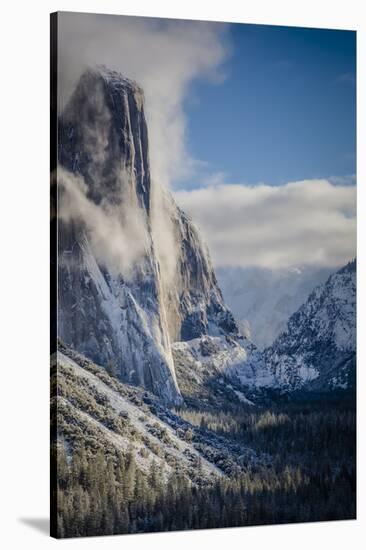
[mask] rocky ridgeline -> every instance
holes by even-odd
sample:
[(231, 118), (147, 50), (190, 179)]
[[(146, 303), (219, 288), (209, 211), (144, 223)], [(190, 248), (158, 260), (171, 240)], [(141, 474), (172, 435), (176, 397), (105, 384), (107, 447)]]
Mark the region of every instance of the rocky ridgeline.
[(270, 367), (279, 385), (293, 389), (305, 388), (311, 390), (320, 390), (349, 389), (355, 386), (356, 351), (356, 260), (354, 260), (329, 277), (325, 283), (316, 287), (307, 300), (289, 320), (287, 328), (264, 353), (264, 360)]

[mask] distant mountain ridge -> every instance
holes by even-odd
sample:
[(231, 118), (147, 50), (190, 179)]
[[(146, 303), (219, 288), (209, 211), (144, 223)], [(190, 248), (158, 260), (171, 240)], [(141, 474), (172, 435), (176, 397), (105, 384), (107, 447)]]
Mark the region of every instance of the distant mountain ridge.
[(225, 301), (231, 309), (236, 318), (246, 326), (248, 333), (255, 344), (261, 349), (269, 347), (279, 335), (284, 330), (290, 317), (307, 299), (312, 290), (321, 283), (325, 282), (334, 269), (328, 268), (302, 266), (297, 268), (278, 269), (274, 270), (257, 267), (220, 267), (216, 269), (218, 279)]
[[(226, 346), (221, 343), (209, 358), (203, 358), (204, 364), (211, 363), (217, 368), (220, 362), (225, 364), (225, 368), (221, 367), (221, 371), (239, 385), (239, 389), (247, 401), (258, 402), (275, 392), (274, 398), (286, 395), (290, 397), (300, 392), (304, 398), (317, 393), (330, 394), (334, 391), (354, 391), (356, 382), (356, 259), (349, 263), (328, 277), (325, 283), (318, 285), (310, 294), (302, 306), (290, 317), (286, 329), (276, 339), (272, 345), (261, 351), (254, 348), (250, 354), (238, 353), (235, 342)], [(197, 372), (202, 361), (199, 356), (196, 368)], [(190, 360), (187, 350), (186, 365)], [(175, 348), (174, 357), (178, 354)]]
[(269, 365), (273, 373), (280, 383), (293, 389), (302, 387), (312, 390), (350, 389), (355, 386), (356, 348), (356, 260), (353, 260), (328, 278), (325, 283), (316, 287), (307, 300), (289, 320), (287, 328), (264, 353), (265, 362)]

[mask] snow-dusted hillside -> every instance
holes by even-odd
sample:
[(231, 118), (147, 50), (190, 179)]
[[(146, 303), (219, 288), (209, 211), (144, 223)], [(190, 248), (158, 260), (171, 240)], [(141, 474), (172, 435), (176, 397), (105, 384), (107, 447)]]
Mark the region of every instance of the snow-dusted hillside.
[(233, 338), (229, 336), (206, 336), (186, 342), (178, 342), (173, 345), (173, 354), (177, 377), (185, 402), (194, 407), (215, 410), (235, 409), (240, 405), (252, 406), (261, 402), (261, 394), (263, 389), (268, 389), (278, 385), (275, 377), (263, 359), (262, 353), (257, 350), (254, 345), (244, 338)]
[(325, 281), (334, 270), (327, 268), (313, 268), (307, 267), (271, 270), (257, 267), (246, 268), (238, 267), (218, 267), (216, 271), (220, 287), (226, 302), (237, 319), (241, 321), (246, 328), (251, 339), (261, 350), (272, 344), (277, 336), (286, 329), (287, 323), (290, 317), (307, 299), (312, 290), (317, 286)]
[(177, 468), (194, 483), (206, 483), (218, 476), (229, 475), (236, 471), (268, 462), (268, 456), (259, 456), (249, 448), (228, 441), (212, 433), (192, 425), (170, 411), (152, 394), (141, 389), (121, 383), (111, 376), (102, 368), (60, 344), (60, 350), (53, 356), (53, 368), (58, 370), (52, 370), (52, 403), (55, 421), (57, 415), (57, 431), (53, 434), (71, 455), (75, 447), (82, 442), (94, 452), (100, 447), (104, 454), (126, 453), (133, 451), (138, 468), (148, 474), (153, 461), (159, 467), (165, 480)]
[(287, 330), (279, 336), (271, 347), (264, 351), (265, 360), (280, 384), (295, 389), (303, 387), (310, 389), (328, 390), (340, 388), (345, 389), (352, 387), (355, 383), (356, 339), (356, 259), (329, 277), (325, 284), (319, 285), (310, 295), (308, 299), (304, 304), (289, 320)]
[[(244, 339), (244, 347), (239, 338), (221, 337), (217, 338), (209, 337), (184, 343), (178, 343), (173, 346), (173, 355), (177, 370), (177, 374), (185, 399), (197, 396), (208, 403), (222, 400), (221, 394), (226, 396), (226, 402), (230, 399), (228, 388), (234, 393), (238, 390), (243, 396), (242, 401), (247, 400), (259, 403), (267, 391), (284, 392), (291, 392), (296, 390), (329, 392), (333, 390), (352, 389), (355, 385), (356, 339), (356, 261), (355, 260), (330, 276), (326, 282), (315, 287), (304, 303), (290, 318), (286, 330), (278, 336), (273, 345), (261, 351)], [(202, 388), (210, 388), (211, 396), (203, 393)]]

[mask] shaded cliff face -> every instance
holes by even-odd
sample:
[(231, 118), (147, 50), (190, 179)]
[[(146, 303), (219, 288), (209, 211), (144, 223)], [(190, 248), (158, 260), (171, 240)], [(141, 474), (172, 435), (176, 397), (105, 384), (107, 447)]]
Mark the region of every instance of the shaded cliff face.
[(176, 204), (170, 193), (164, 191), (161, 203), (165, 215), (168, 218), (176, 247), (174, 277), (170, 279), (166, 279), (163, 274), (164, 294), (164, 301), (167, 313), (170, 334), (172, 342), (181, 341), (187, 341), (207, 335), (215, 336), (228, 335), (235, 337), (240, 337), (238, 326), (231, 312), (225, 304), (213, 268), (208, 250), (197, 229), (190, 219)]
[(88, 189), (89, 196), (97, 203), (121, 204), (127, 195), (131, 200), (136, 200), (148, 213), (150, 204), (150, 171), (148, 157), (147, 128), (143, 108), (143, 92), (135, 83), (114, 72), (102, 69), (90, 70), (83, 74), (74, 93), (59, 120), (59, 163), (72, 172), (82, 174)]
[[(226, 334), (238, 336), (237, 324), (223, 302), (206, 248), (201, 242), (197, 229), (174, 202), (170, 194), (151, 184), (147, 130), (144, 112), (142, 91), (135, 83), (105, 68), (88, 71), (82, 76), (74, 93), (59, 120), (58, 141), (58, 334), (62, 340), (97, 363), (115, 370), (121, 379), (147, 388), (168, 403), (181, 403), (181, 397), (176, 378), (171, 348), (171, 341), (188, 340), (208, 334), (215, 336)], [(168, 236), (170, 247), (164, 246)]]
[(356, 259), (329, 277), (327, 281), (315, 289), (304, 304), (289, 320), (287, 330), (278, 337), (272, 346), (265, 351), (264, 357), (282, 386), (288, 385), (292, 389), (302, 388), (311, 390), (326, 391), (336, 389), (352, 389), (355, 385), (356, 359)]

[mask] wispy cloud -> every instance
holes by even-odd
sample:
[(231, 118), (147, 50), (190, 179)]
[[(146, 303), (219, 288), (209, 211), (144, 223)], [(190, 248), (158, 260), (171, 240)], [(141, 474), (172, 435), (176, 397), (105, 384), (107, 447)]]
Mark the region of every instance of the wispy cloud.
[(144, 88), (146, 113), (148, 121), (150, 140), (150, 153), (153, 177), (163, 184), (168, 185), (174, 180), (187, 177), (195, 172), (196, 162), (188, 150), (186, 143), (186, 120), (183, 104), (191, 82), (198, 78), (205, 78), (217, 83), (225, 76), (221, 69), (229, 51), (226, 25), (214, 23), (86, 14), (63, 13), (60, 17), (59, 28), (59, 81), (61, 106), (65, 104), (81, 73), (86, 67), (103, 64), (137, 81)]
[(326, 180), (309, 180), (288, 183), (277, 187), (264, 185), (253, 186), (239, 185), (219, 185), (188, 191), (179, 191), (174, 194), (179, 205), (188, 212), (200, 228), (208, 244), (216, 266), (261, 266), (275, 269), (303, 265), (337, 266), (356, 256), (356, 186), (334, 184)]
[[(115, 274), (121, 274), (126, 278), (130, 277), (136, 264), (142, 260), (150, 244), (150, 240), (142, 210), (138, 207), (132, 208), (130, 202), (124, 201), (116, 205), (107, 201), (98, 205), (88, 198), (88, 189), (82, 177), (74, 175), (59, 166), (57, 173), (57, 178), (59, 189), (59, 206), (58, 211), (59, 219), (66, 223), (81, 223), (88, 235), (90, 245), (98, 262)], [(121, 179), (124, 174), (121, 170)]]
[(203, 177), (200, 181), (200, 186), (215, 186), (224, 184), (227, 180), (227, 176), (226, 172), (222, 171), (217, 171), (219, 172), (214, 172), (208, 175)]

